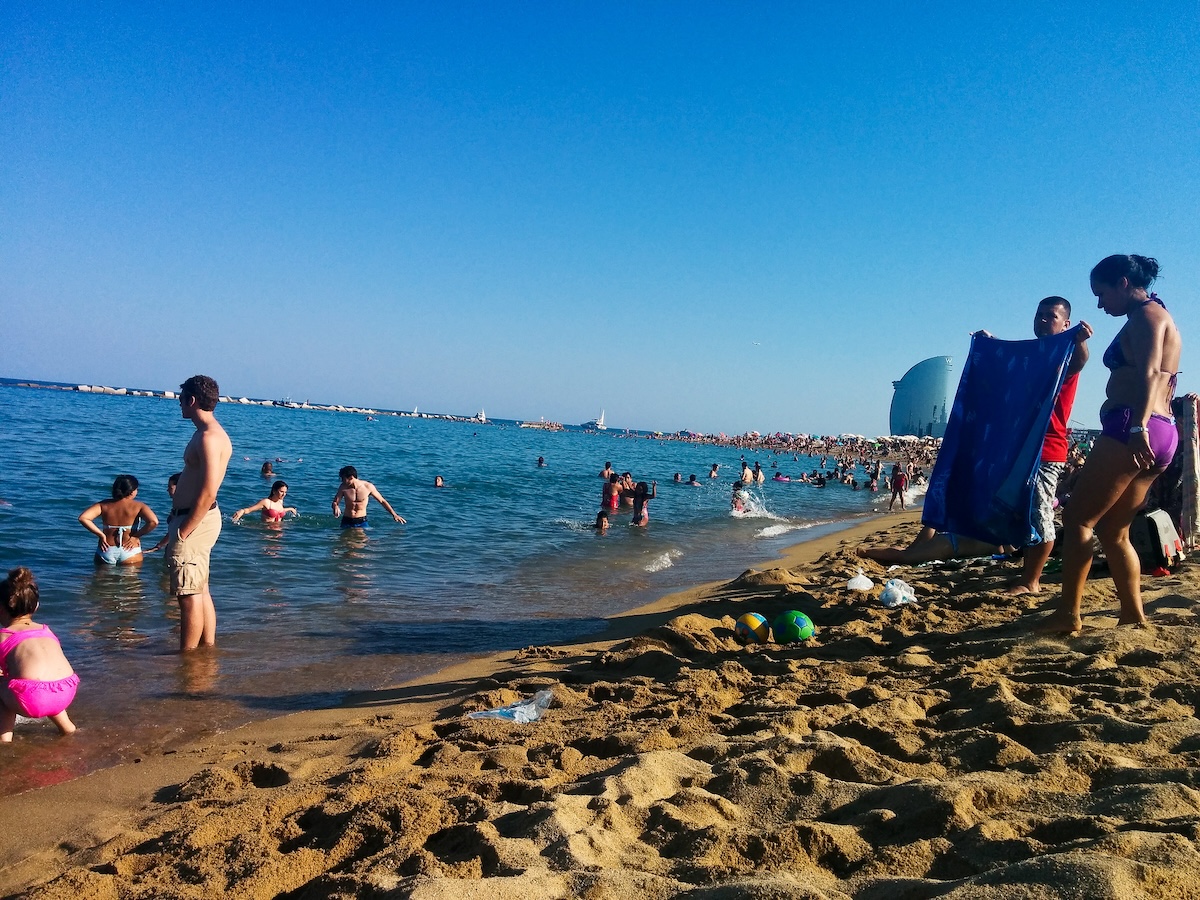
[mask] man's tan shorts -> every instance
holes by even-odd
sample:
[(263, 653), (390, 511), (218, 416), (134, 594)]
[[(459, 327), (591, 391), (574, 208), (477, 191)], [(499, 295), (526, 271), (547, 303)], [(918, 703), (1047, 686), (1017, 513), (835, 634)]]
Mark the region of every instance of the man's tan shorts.
[(185, 540), (178, 537), (178, 528), (187, 517), (182, 517), (170, 524), (166, 556), (170, 572), (171, 593), (176, 596), (199, 594), (207, 588), (209, 577), (210, 553), (220, 534), (222, 525), (220, 509), (215, 507), (208, 511), (197, 527)]

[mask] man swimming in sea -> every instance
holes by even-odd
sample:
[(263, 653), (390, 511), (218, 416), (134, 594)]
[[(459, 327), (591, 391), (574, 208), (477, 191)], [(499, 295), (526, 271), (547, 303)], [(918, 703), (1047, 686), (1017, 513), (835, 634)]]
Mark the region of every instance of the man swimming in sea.
[[(354, 466), (345, 466), (339, 472), (341, 484), (332, 502), (333, 515), (340, 516), (342, 529), (368, 527), (367, 518), (367, 507), (369, 500), (373, 498), (380, 503), (396, 522), (403, 524), (407, 521), (398, 514), (378, 491), (372, 483), (359, 479), (357, 471)], [(344, 498), (346, 502), (346, 515), (342, 516), (341, 502)]]

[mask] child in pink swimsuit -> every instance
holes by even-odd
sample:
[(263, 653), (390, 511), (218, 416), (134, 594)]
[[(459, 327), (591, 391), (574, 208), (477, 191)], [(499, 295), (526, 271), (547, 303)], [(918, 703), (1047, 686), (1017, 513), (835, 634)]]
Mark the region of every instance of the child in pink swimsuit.
[(0, 660), (0, 742), (12, 742), (17, 714), (32, 718), (49, 717), (64, 735), (77, 730), (65, 711), (75, 696), (79, 680), (63, 653), (58, 641), (48, 627), (32, 622), (32, 616), (39, 606), (39, 591), (31, 571), (23, 567), (10, 570), (6, 579), (0, 582)]

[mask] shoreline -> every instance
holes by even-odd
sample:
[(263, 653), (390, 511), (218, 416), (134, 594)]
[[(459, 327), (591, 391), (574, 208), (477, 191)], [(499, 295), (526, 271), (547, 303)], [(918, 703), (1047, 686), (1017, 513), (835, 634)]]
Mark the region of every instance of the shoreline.
[[(142, 758), (178, 752), (214, 733), (226, 733), (251, 724), (320, 709), (337, 709), (359, 696), (436, 676), (448, 668), (520, 650), (514, 640), (546, 641), (550, 637), (525, 635), (497, 646), (435, 654), (417, 651), (387, 657), (386, 676), (370, 675), (362, 656), (350, 650), (340, 665), (343, 672), (357, 671), (359, 678), (350, 677), (313, 703), (272, 708), (261, 702), (257, 708), (237, 701), (238, 690), (230, 687), (207, 696), (200, 680), (220, 664), (220, 657), (193, 655), (182, 661), (172, 652), (165, 664), (186, 674), (187, 685), (198, 684), (194, 698), (171, 701), (170, 709), (158, 704), (149, 718), (139, 722), (120, 712), (118, 723), (106, 723), (103, 735), (89, 729), (87, 725), (103, 722), (102, 708), (95, 705), (84, 709), (83, 727), (89, 732), (77, 758), (69, 745), (45, 734), (43, 748), (31, 746), (18, 735), (13, 764), (0, 779), (0, 796), (13, 796), (39, 789), (27, 781), (25, 776), (46, 774), (39, 784), (49, 786), (51, 772), (67, 774), (61, 781), (68, 782)], [(727, 574), (731, 568), (712, 567), (692, 575), (706, 581), (687, 580), (687, 576), (656, 587), (639, 585), (608, 606), (608, 612), (586, 617), (589, 632), (571, 634), (572, 643), (597, 639), (610, 628), (614, 619), (657, 602), (662, 598), (712, 582), (713, 574)], [(732, 556), (731, 565), (765, 566), (775, 564), (791, 549), (879, 518), (884, 512), (827, 521), (804, 527)], [(63, 751), (51, 769), (39, 762), (38, 749), (48, 752)], [(236, 655), (240, 649), (232, 642), (217, 649)], [(304, 684), (311, 684), (312, 677), (303, 673)], [(157, 712), (166, 713), (167, 720), (158, 719)], [(31, 729), (47, 722), (24, 725)]]
[[(696, 585), (614, 617), (593, 640), (499, 653), (388, 689), (353, 695), (344, 706), (264, 721), (199, 741), (180, 751), (2, 801), (11, 820), (26, 824), (28, 859), (6, 850), (0, 888), (40, 900), (98, 900), (115, 896), (383, 896), (416, 900), (626, 900), (630, 897), (753, 900), (997, 899), (1001, 897), (1172, 898), (1195, 895), (1200, 886), (1200, 697), (1193, 684), (1200, 651), (1200, 567), (1187, 563), (1171, 576), (1143, 580), (1149, 628), (1117, 627), (1110, 578), (1097, 575), (1086, 585), (1083, 633), (1070, 638), (1033, 635), (1030, 625), (1057, 600), (1054, 586), (1039, 597), (1008, 597), (1002, 590), (1020, 565), (988, 557), (901, 568), (919, 603), (889, 610), (877, 601), (891, 570), (854, 555), (861, 540), (903, 543), (921, 527), (916, 509), (793, 546), (772, 562), (726, 581)], [(804, 643), (740, 645), (734, 638), (734, 618), (750, 610), (772, 617), (787, 609), (804, 609), (819, 626)], [(543, 719), (528, 725), (464, 717), (548, 689), (555, 695)], [(845, 581), (861, 566), (876, 584), (867, 595), (848, 591)]]
[[(297, 712), (251, 721), (229, 730), (187, 740), (181, 745), (155, 749), (134, 760), (99, 769), (64, 782), (0, 798), (0, 810), (14, 821), (28, 822), (27, 843), (44, 849), (23, 861), (17, 851), (0, 849), (0, 892), (12, 892), (32, 883), (15, 873), (44, 865), (53, 842), (85, 843), (102, 840), (125, 810), (132, 812), (149, 804), (156, 793), (173, 781), (184, 780), (184, 773), (233, 751), (235, 747), (253, 747), (261, 751), (264, 743), (278, 743), (281, 735), (300, 736), (341, 725), (362, 710), (375, 710), (393, 717), (397, 724), (412, 725), (434, 718), (476, 688), (521, 664), (528, 649), (499, 651), (448, 665), (387, 688), (349, 692), (339, 706)], [(696, 601), (731, 581), (718, 579), (680, 589), (606, 618), (606, 628), (571, 643), (551, 646), (553, 651), (599, 652), (663, 623), (673, 611)], [(886, 524), (891, 527), (919, 518), (920, 509), (847, 521), (845, 527), (832, 527), (816, 536), (785, 547), (759, 565), (763, 569), (803, 565), (839, 542), (869, 535)], [(65, 819), (40, 813), (47, 807), (71, 811)]]
[[(602, 618), (768, 558), (826, 526), (813, 524), (877, 510), (876, 496), (833, 486), (828, 492), (766, 485), (751, 516), (730, 515), (724, 486), (706, 482), (703, 490), (667, 486), (653, 529), (618, 528), (604, 541), (591, 534), (591, 481), (603, 455), (627, 456), (629, 468), (667, 478), (671, 471), (726, 454), (647, 442), (610, 453), (590, 438), (572, 436), (555, 451), (549, 468), (533, 468), (533, 452), (543, 452), (535, 434), (466, 428), (452, 423), (364, 424), (353, 417), (292, 417), (231, 408), (231, 433), (243, 434), (246, 454), (232, 462), (222, 501), (259, 498), (259, 458), (285, 458), (279, 475), (292, 481), (289, 497), (304, 515), (277, 531), (249, 523), (223, 533), (214, 580), (221, 620), (221, 646), (181, 668), (170, 644), (177, 611), (153, 556), (141, 567), (108, 569), (91, 565), (91, 547), (82, 545), (73, 490), (42, 504), (18, 493), (0, 511), (10, 565), (27, 565), (38, 574), (49, 620), (85, 683), (75, 703), (87, 740), (54, 742), (45, 721), (29, 724), (29, 737), (6, 752), (0, 794), (9, 794), (183, 745), (201, 735), (259, 719), (338, 704), (349, 691), (378, 689), (442, 668), (465, 656), (566, 639), (604, 626)], [(55, 464), (62, 449), (40, 439), (42, 421), (75, 421), (64, 448), (83, 461), (95, 450), (97, 464), (84, 463), (87, 492), (109, 493), (103, 467), (122, 472), (129, 437), (147, 447), (133, 466), (154, 506), (157, 487), (179, 465), (173, 435), (190, 427), (158, 403), (105, 399), (31, 390), (9, 393), (2, 406), (14, 435), (27, 435), (15, 460), (33, 472)], [(370, 461), (383, 493), (410, 505), (408, 526), (378, 528), (360, 555), (319, 511), (328, 501), (323, 475), (342, 465), (345, 445)], [(493, 527), (511, 512), (513, 496), (539, 498), (529, 519), (519, 505), (518, 527)], [(432, 491), (426, 476), (437, 469), (454, 475), (445, 491)], [(316, 627), (332, 637), (318, 646), (306, 637)], [(35, 527), (40, 541), (22, 543)]]

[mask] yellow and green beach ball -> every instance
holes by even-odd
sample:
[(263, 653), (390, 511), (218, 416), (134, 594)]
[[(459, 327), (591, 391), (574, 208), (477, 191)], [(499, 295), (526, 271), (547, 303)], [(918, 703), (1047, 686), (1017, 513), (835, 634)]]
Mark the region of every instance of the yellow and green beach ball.
[(757, 643), (766, 643), (770, 638), (770, 627), (766, 618), (758, 613), (746, 613), (737, 620), (735, 627), (735, 636), (739, 642), (744, 644)]

